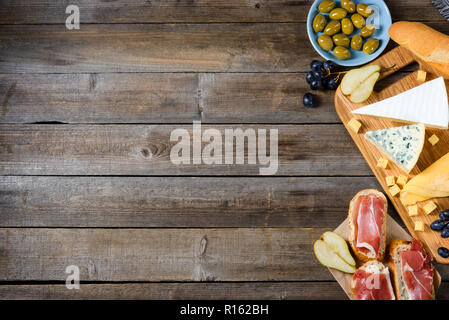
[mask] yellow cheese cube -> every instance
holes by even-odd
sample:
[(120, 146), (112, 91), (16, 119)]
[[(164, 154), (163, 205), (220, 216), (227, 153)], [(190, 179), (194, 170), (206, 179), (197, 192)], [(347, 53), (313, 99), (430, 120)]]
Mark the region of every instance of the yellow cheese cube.
[(389, 190), (392, 196), (396, 196), (400, 191), (400, 189), (396, 184), (392, 186)]
[(348, 123), (347, 125), (356, 133), (358, 133), (362, 125), (359, 121), (354, 118), (352, 118)]
[(424, 231), (424, 223), (421, 221), (416, 221), (415, 224), (415, 229), (413, 230), (418, 231)]
[(393, 186), (395, 183), (395, 176), (387, 176), (386, 178), (386, 182), (387, 186)]
[(418, 214), (418, 206), (416, 205), (412, 205), (414, 206), (409, 206), (408, 209), (409, 216), (417, 216)]
[(428, 140), (433, 146), (437, 143), (438, 143), (439, 139), (434, 133)]
[(400, 174), (397, 179), (396, 183), (399, 185), (403, 186), (407, 183), (408, 177), (401, 174)]
[(421, 70), (419, 70), (417, 74), (417, 80), (421, 82), (425, 82), (427, 74), (425, 71)]
[(433, 201), (432, 201), (428, 203), (423, 207), (423, 208), (427, 215), (428, 214), (429, 214), (434, 211), (437, 207)]
[(386, 169), (388, 164), (388, 160), (384, 158), (380, 158), (378, 161), (377, 166), (382, 168), (385, 169)]

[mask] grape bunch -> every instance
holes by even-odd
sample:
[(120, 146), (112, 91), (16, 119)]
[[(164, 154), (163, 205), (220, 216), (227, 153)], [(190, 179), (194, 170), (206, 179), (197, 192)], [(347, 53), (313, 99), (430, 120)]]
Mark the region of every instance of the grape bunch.
[[(324, 62), (314, 60), (311, 64), (311, 70), (306, 75), (306, 80), (309, 85), (311, 90), (336, 90), (339, 84), (340, 80), (340, 76), (341, 72), (337, 72), (337, 65), (333, 62), (329, 60)], [(304, 96), (303, 101), (305, 107), (314, 107), (314, 95), (310, 93), (306, 93)]]

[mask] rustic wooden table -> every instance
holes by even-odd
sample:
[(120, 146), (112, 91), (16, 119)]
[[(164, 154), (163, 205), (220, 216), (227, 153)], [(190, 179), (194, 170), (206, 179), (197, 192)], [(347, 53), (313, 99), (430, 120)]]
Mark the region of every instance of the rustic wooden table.
[[(165, 1), (104, 1), (0, 0), (0, 298), (45, 298), (248, 299), (345, 299), (345, 295), (326, 269), (318, 264), (312, 253), (312, 243), (323, 231), (333, 229), (345, 218), (349, 201), (360, 188), (380, 187), (333, 110), (333, 92), (319, 92), (320, 107), (306, 110), (302, 105), (302, 96), (308, 89), (303, 76), (311, 60), (318, 57), (307, 39), (305, 19), (312, 1), (269, 0)], [(200, 120), (207, 128), (277, 128), (279, 132), (279, 169), (276, 176), (260, 176), (255, 165), (175, 165), (170, 162), (170, 132), (177, 127), (191, 130), (193, 120)], [(430, 4), (430, 0), (389, 0), (389, 5), (394, 19), (423, 21), (449, 35), (449, 25)], [(81, 29), (68, 31), (65, 26), (66, 8), (70, 4), (78, 4), (81, 15)], [(66, 290), (67, 265), (78, 265), (81, 272), (81, 290)], [(438, 297), (449, 299), (449, 283), (444, 282)], [(449, 281), (449, 266), (437, 265), (444, 280)]]

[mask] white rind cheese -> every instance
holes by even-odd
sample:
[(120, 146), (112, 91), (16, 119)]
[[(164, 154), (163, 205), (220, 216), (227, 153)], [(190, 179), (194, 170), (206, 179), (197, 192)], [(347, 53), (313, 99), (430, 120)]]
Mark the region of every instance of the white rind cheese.
[(425, 137), (425, 127), (421, 124), (415, 124), (417, 125), (412, 125), (382, 129), (367, 132), (365, 135), (366, 139), (372, 143), (390, 159), (406, 172), (410, 172), (417, 162), (423, 148)]
[(444, 79), (440, 77), (397, 95), (373, 104), (351, 111), (356, 114), (378, 117), (393, 120), (402, 121), (408, 123), (422, 123), (428, 126), (447, 129), (449, 120), (449, 109), (448, 98)]

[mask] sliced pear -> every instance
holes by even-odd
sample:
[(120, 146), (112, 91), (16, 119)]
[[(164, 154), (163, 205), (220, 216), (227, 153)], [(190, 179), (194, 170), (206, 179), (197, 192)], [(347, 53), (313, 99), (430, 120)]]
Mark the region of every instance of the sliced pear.
[(360, 85), (374, 73), (380, 71), (380, 65), (370, 65), (357, 69), (353, 69), (346, 73), (342, 80), (341, 85), (341, 89), (344, 95), (348, 95), (352, 94)]
[(356, 263), (349, 250), (347, 243), (343, 237), (342, 237), (338, 234), (334, 232), (326, 232), (321, 236), (321, 240), (323, 240), (332, 251), (333, 251), (347, 263), (355, 267)]
[(333, 251), (331, 249), (323, 240), (317, 240), (314, 244), (314, 252), (316, 257), (320, 263), (327, 267), (336, 269), (346, 273), (353, 273), (357, 270), (354, 266), (350, 265)]
[(361, 103), (367, 100), (370, 96), (373, 91), (374, 86), (379, 78), (380, 74), (379, 72), (375, 72), (369, 77), (351, 94), (350, 98), (349, 98), (351, 102), (356, 103)]

